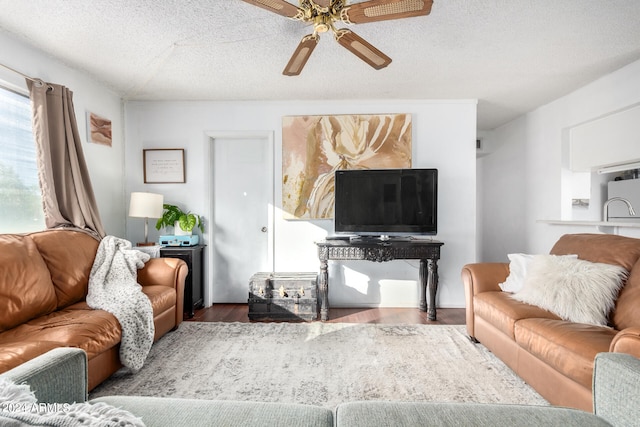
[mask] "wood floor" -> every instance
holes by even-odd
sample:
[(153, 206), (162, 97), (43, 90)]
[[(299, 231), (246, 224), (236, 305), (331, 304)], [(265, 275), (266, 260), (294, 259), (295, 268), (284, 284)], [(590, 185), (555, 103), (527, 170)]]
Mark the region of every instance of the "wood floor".
[[(458, 325), (465, 324), (465, 308), (445, 308), (437, 309), (437, 321), (428, 320), (427, 313), (415, 308), (329, 308), (329, 322), (360, 323), (390, 323), (423, 324)], [(194, 318), (184, 320), (188, 321), (211, 322), (251, 322), (248, 318), (248, 304), (215, 304), (207, 308), (196, 310)]]

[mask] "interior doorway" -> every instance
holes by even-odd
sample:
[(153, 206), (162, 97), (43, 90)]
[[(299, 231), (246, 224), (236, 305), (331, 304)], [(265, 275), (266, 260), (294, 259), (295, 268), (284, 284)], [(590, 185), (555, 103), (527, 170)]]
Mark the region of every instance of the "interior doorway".
[(247, 303), (248, 289), (250, 277), (258, 271), (273, 271), (274, 172), (273, 155), (274, 147), (273, 132), (234, 132), (214, 133), (206, 133), (210, 138), (211, 145), (210, 168), (211, 232), (209, 252), (209, 263), (211, 274), (211, 280), (208, 305), (218, 303)]

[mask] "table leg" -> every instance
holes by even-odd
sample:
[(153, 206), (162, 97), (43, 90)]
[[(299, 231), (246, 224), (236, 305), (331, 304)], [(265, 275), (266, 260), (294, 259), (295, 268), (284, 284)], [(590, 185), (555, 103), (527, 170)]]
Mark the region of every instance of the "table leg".
[(430, 259), (428, 262), (428, 274), (429, 296), (429, 303), (427, 315), (429, 320), (436, 320), (436, 295), (438, 284), (438, 271), (437, 260)]
[(320, 313), (321, 317), (321, 321), (327, 321), (329, 316), (328, 315), (329, 311), (328, 292), (328, 260), (321, 260), (320, 266), (319, 285), (319, 294), (321, 301), (321, 308)]
[(427, 310), (426, 295), (428, 274), (427, 269), (427, 259), (420, 259), (419, 275), (420, 297), (419, 302), (421, 311), (426, 312)]

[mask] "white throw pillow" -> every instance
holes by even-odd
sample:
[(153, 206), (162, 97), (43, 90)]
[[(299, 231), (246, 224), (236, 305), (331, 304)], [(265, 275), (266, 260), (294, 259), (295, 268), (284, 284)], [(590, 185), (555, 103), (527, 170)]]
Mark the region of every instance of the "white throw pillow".
[(514, 299), (543, 308), (556, 314), (563, 319), (573, 322), (606, 326), (609, 313), (613, 308), (620, 289), (628, 274), (627, 270), (619, 266), (601, 263), (595, 263), (583, 260), (560, 256), (542, 255), (535, 255), (527, 267), (527, 272), (522, 289), (512, 295)]
[[(508, 254), (510, 262), (509, 266), (510, 272), (505, 282), (498, 284), (504, 292), (517, 292), (521, 290), (527, 273), (528, 266), (531, 261), (537, 255), (518, 253)], [(560, 255), (563, 257), (577, 259), (578, 255), (574, 254), (569, 255)], [(551, 257), (555, 255), (547, 255)]]

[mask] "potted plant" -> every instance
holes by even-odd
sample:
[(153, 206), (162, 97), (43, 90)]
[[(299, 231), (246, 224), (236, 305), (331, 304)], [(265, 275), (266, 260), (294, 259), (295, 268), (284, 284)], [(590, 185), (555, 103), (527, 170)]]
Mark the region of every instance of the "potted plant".
[(162, 217), (159, 218), (156, 224), (156, 229), (159, 230), (162, 228), (173, 226), (175, 235), (188, 235), (192, 234), (193, 228), (197, 226), (201, 232), (204, 232), (204, 227), (203, 222), (200, 216), (189, 211), (185, 212), (176, 205), (167, 204), (163, 204), (164, 211)]

